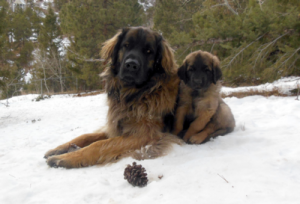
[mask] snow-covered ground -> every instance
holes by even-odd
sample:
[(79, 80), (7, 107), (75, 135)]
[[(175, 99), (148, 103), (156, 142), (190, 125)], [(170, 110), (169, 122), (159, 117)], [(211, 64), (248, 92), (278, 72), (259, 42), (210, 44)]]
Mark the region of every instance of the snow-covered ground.
[[(0, 204), (34, 204), (47, 203), (51, 204), (70, 203), (74, 204), (93, 203), (106, 203), (110, 204), (129, 203), (156, 203), (171, 204), (216, 203), (241, 204), (245, 203), (280, 204), (300, 204), (300, 124), (300, 101), (295, 100), (296, 97), (271, 97), (253, 96), (240, 99), (234, 98), (225, 98), (225, 102), (229, 104), (235, 117), (237, 125), (234, 131), (226, 136), (217, 138), (202, 145), (175, 145), (172, 151), (166, 156), (151, 160), (137, 161), (145, 167), (150, 181), (145, 188), (132, 187), (123, 177), (125, 167), (135, 161), (131, 158), (126, 158), (114, 164), (77, 169), (51, 168), (47, 166), (43, 157), (45, 152), (84, 133), (90, 132), (105, 124), (107, 109), (105, 93), (99, 95), (79, 98), (68, 95), (60, 95), (38, 102), (31, 101), (38, 95), (17, 96), (9, 99), (9, 107), (2, 105), (7, 101), (0, 101)], [(157, 178), (162, 175), (162, 179)]]

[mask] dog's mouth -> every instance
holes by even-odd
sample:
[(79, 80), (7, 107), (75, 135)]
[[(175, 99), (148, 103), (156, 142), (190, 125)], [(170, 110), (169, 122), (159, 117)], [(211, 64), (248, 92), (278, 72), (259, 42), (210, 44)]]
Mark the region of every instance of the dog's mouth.
[(196, 89), (200, 90), (201, 88), (202, 90), (203, 86), (202, 84), (193, 84), (193, 88)]
[(134, 83), (135, 82), (135, 78), (133, 76), (127, 75), (125, 77), (124, 75), (121, 79), (124, 83), (129, 85)]

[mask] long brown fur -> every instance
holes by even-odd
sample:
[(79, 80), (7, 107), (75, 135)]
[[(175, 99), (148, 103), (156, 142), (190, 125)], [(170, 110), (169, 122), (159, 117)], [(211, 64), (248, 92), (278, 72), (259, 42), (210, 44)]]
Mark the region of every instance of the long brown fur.
[[(174, 132), (177, 136), (182, 130), (184, 135), (183, 136), (184, 141), (194, 144), (199, 144), (204, 142), (213, 137), (220, 135), (224, 135), (230, 132), (232, 132), (235, 126), (235, 121), (231, 111), (227, 104), (222, 99), (220, 94), (221, 84), (218, 80), (215, 85), (212, 81), (207, 89), (200, 90), (197, 96), (193, 96), (194, 90), (183, 81), (181, 81), (180, 88), (179, 102), (176, 114), (176, 119)], [(202, 63), (208, 67), (212, 71), (216, 71), (213, 69), (219, 69), (219, 61), (217, 57), (207, 52), (201, 51), (197, 51), (188, 55), (184, 61), (187, 67), (186, 72), (187, 72), (190, 66), (193, 66), (196, 60), (202, 60)], [(188, 129), (184, 131), (184, 124), (187, 116), (195, 118), (187, 125), (189, 125)], [(200, 69), (200, 67), (196, 67), (196, 69)]]
[[(156, 83), (153, 87), (144, 91), (141, 96), (128, 102), (126, 98), (139, 91), (138, 88), (124, 86), (121, 80), (110, 71), (115, 67), (109, 66), (101, 76), (106, 80), (106, 91), (108, 95), (108, 104), (109, 108), (107, 116), (107, 123), (104, 129), (95, 133), (83, 135), (54, 149), (47, 152), (45, 156), (47, 160), (48, 165), (55, 167), (61, 167), (72, 168), (103, 164), (116, 161), (123, 157), (131, 156), (138, 159), (154, 158), (165, 154), (173, 143), (182, 143), (179, 138), (167, 132), (163, 132), (164, 123), (163, 116), (173, 112), (177, 97), (180, 80), (176, 73), (177, 69), (172, 50), (166, 41), (162, 40), (162, 46), (163, 46), (161, 63), (165, 73), (160, 75), (153, 76), (152, 80), (154, 79)], [(119, 36), (122, 32), (118, 32), (114, 37), (104, 43), (101, 53), (102, 57), (106, 62), (110, 62)], [(78, 151), (66, 153), (72, 143), (82, 148)]]

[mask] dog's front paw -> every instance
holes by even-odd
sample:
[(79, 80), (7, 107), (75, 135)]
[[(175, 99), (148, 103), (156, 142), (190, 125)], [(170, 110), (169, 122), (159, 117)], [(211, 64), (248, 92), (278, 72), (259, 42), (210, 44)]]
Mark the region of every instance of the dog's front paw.
[(52, 156), (47, 159), (47, 164), (51, 167), (56, 168), (61, 167), (60, 164), (61, 160), (57, 157), (59, 156)]
[(46, 153), (44, 156), (45, 160), (46, 159), (51, 156), (55, 155), (59, 155), (67, 153), (69, 148), (67, 147), (57, 147), (57, 148), (50, 150), (47, 152)]
[(81, 149), (81, 148), (74, 144), (69, 144), (67, 145), (63, 145), (59, 146), (56, 148), (48, 151), (44, 156), (45, 159), (46, 157), (46, 159), (51, 156), (64, 154), (67, 153), (76, 151), (80, 149)]
[(80, 155), (77, 155), (76, 152), (70, 152), (72, 153), (62, 154), (64, 155), (51, 156), (47, 159), (47, 163), (50, 167), (59, 168), (57, 167), (70, 168), (77, 168), (90, 166), (88, 160), (85, 161), (85, 159), (80, 157)]

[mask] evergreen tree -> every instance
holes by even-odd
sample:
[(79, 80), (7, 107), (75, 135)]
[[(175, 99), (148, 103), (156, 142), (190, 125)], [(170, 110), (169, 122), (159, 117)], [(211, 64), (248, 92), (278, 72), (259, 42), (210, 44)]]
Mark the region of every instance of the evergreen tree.
[(26, 41), (29, 41), (29, 39), (32, 35), (31, 25), (30, 20), (26, 15), (26, 14), (22, 8), (16, 7), (14, 12), (13, 15), (12, 27), (13, 27), (14, 40), (15, 42), (16, 48), (22, 47), (24, 46)]
[(61, 43), (61, 36), (60, 27), (58, 23), (58, 17), (56, 16), (52, 7), (48, 7), (47, 14), (44, 20), (43, 19), (43, 24), (40, 29), (38, 40), (40, 46), (39, 46), (42, 51), (46, 51), (49, 53), (53, 52), (57, 53)]
[[(54, 12), (51, 6), (47, 9), (47, 14), (43, 21), (43, 25), (40, 28), (38, 39), (39, 44), (37, 48), (35, 57), (36, 61), (35, 66), (34, 77), (38, 79), (43, 79), (43, 83), (46, 90), (49, 92), (50, 90), (54, 92), (59, 91), (63, 92), (65, 87), (65, 80), (66, 74), (65, 63), (65, 59), (61, 52), (62, 47), (61, 43), (62, 39), (60, 28), (58, 20), (58, 16)], [(52, 83), (48, 83), (46, 79), (53, 78)]]
[[(180, 63), (189, 52), (200, 49), (212, 52), (221, 59), (224, 77), (226, 81), (232, 84), (251, 83), (265, 82), (280, 78), (281, 76), (300, 75), (299, 64), (300, 39), (299, 36), (299, 22), (300, 5), (297, 0), (287, 0), (261, 1), (251, 0), (247, 1), (241, 0), (234, 1), (218, 0), (206, 0), (201, 3), (200, 0), (195, 8), (200, 8), (194, 13), (190, 12), (191, 19), (187, 18), (180, 18), (173, 21), (176, 16), (171, 18), (169, 12), (164, 4), (171, 3), (168, 1), (159, 1), (156, 10), (156, 27), (168, 35), (172, 45), (176, 50), (176, 57)], [(177, 26), (176, 22), (183, 22), (186, 21), (184, 29)], [(194, 1), (183, 1), (188, 4)], [(164, 19), (163, 17), (168, 14), (169, 16)]]
[(4, 0), (0, 0), (0, 90), (4, 91), (3, 90), (5, 86), (4, 77), (7, 77), (8, 74), (6, 69), (7, 63), (6, 56), (8, 48), (7, 47), (7, 41), (6, 32), (7, 28), (6, 24), (7, 18), (7, 13), (8, 5), (6, 1)]
[(56, 11), (60, 11), (63, 6), (64, 5), (70, 1), (68, 0), (54, 0), (54, 7)]
[(17, 50), (16, 53), (12, 46), (12, 42), (10, 41), (9, 34), (12, 28), (10, 23), (12, 14), (9, 9), (9, 5), (5, 1), (1, 0), (0, 3), (0, 89), (2, 93), (0, 97), (4, 98), (13, 96), (17, 92), (20, 90), (21, 84), (22, 73), (21, 69), (17, 66), (16, 59), (16, 55), (20, 55)]
[(98, 75), (101, 71), (101, 62), (88, 62), (81, 59), (100, 59), (99, 53), (103, 42), (113, 36), (120, 28), (128, 26), (138, 26), (143, 25), (144, 15), (143, 9), (136, 0), (130, 0), (126, 1), (116, 0), (112, 1), (108, 0), (74, 0), (64, 5), (63, 6), (60, 13), (61, 25), (63, 33), (69, 36), (71, 44), (69, 48), (68, 57), (70, 61), (68, 68), (78, 74), (77, 75), (80, 80), (80, 86), (90, 89), (94, 89), (102, 87)]

